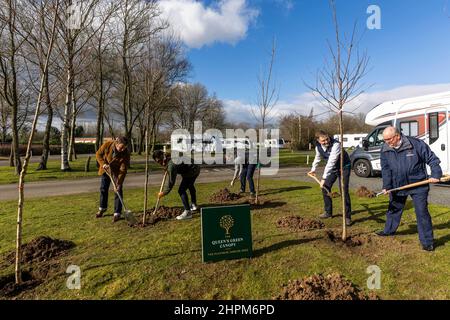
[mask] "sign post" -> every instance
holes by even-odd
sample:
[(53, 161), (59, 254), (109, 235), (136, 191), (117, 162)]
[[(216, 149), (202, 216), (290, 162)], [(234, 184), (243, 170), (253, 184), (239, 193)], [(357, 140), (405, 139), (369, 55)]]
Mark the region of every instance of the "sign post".
[(201, 209), (202, 248), (203, 262), (218, 261), (231, 259), (248, 258), (252, 257), (252, 237), (251, 226), (250, 205), (225, 206), (206, 208)]

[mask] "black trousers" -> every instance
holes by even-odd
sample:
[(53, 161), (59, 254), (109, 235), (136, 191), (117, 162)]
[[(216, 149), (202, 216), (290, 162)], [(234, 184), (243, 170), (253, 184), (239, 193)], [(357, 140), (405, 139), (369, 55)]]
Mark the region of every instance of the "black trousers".
[[(344, 192), (345, 204), (345, 212), (347, 218), (351, 218), (351, 202), (349, 192), (349, 181), (351, 172), (351, 168), (347, 168), (343, 170), (344, 176), (344, 191), (341, 190), (340, 175), (340, 171), (332, 172), (326, 179), (324, 185), (327, 189), (331, 191), (333, 185), (337, 180), (339, 187), (340, 193)], [(324, 209), (327, 214), (332, 215), (333, 207), (332, 203), (332, 199), (323, 188), (322, 190), (324, 202)]]
[[(109, 177), (105, 172), (101, 177), (100, 196), (100, 208), (106, 210), (108, 206), (108, 194), (111, 181)], [(114, 213), (119, 213), (119, 215), (122, 211), (122, 204), (117, 194), (115, 194), (114, 205)], [(123, 186), (120, 190), (119, 193), (123, 200)]]
[(195, 204), (197, 204), (196, 192), (195, 185), (194, 185), (198, 175), (189, 178), (183, 177), (179, 187), (178, 192), (181, 198), (183, 206), (185, 210), (190, 210), (189, 199), (186, 191), (189, 190), (189, 191), (191, 198), (191, 202)]

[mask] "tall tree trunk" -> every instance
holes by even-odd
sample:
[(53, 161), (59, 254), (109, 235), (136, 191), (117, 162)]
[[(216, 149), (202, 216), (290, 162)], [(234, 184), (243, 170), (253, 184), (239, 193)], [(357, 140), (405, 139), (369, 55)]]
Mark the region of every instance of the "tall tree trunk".
[(343, 136), (344, 132), (343, 123), (343, 115), (342, 108), (339, 113), (339, 117), (340, 119), (339, 123), (340, 137), (340, 142), (341, 140), (340, 147), (341, 156), (340, 159), (340, 171), (341, 175), (340, 179), (341, 189), (342, 214), (343, 224), (343, 230), (342, 239), (344, 242), (347, 238), (346, 218), (345, 205), (345, 201), (344, 180), (344, 159)]
[(14, 167), (14, 144), (11, 143), (10, 148), (9, 164), (10, 167)]
[(47, 170), (48, 157), (50, 153), (50, 141), (51, 129), (53, 117), (53, 109), (50, 98), (48, 76), (46, 76), (45, 79), (45, 85), (44, 83), (46, 95), (45, 101), (46, 99), (47, 114), (47, 118), (45, 131), (43, 143), (43, 149), (40, 163), (37, 170)]
[(98, 85), (99, 85), (97, 102), (98, 100), (98, 108), (96, 128), (96, 150), (98, 150), (102, 144), (103, 143), (104, 125), (104, 94), (103, 89), (104, 91), (103, 82), (103, 68), (101, 54), (100, 52), (99, 63), (99, 81)]
[(61, 132), (61, 171), (69, 171), (71, 170), (68, 159), (68, 136), (70, 127), (69, 122), (70, 114), (69, 110), (70, 106), (72, 90), (72, 83), (73, 79), (72, 72), (72, 59), (69, 59), (69, 64), (67, 72), (67, 76), (66, 93), (64, 111), (64, 117), (63, 124)]

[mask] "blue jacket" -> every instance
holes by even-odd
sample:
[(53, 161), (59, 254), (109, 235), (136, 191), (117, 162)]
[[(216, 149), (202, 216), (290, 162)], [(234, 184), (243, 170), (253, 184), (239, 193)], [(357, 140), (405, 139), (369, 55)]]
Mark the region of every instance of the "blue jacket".
[[(386, 142), (381, 149), (381, 163), (383, 183), (383, 189), (389, 190), (427, 179), (426, 163), (431, 167), (431, 177), (438, 179), (442, 178), (442, 171), (439, 158), (433, 153), (428, 145), (423, 141), (419, 139), (401, 135), (402, 144), (398, 150), (391, 148)], [(425, 185), (409, 189), (398, 191), (397, 195), (402, 196), (429, 191), (429, 185)]]

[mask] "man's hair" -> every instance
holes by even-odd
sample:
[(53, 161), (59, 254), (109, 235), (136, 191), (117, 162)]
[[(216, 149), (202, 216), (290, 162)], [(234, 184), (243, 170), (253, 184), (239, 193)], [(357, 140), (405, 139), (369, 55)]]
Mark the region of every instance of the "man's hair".
[(122, 144), (126, 146), (128, 145), (128, 138), (124, 136), (117, 136), (119, 137), (115, 137), (117, 138), (115, 139), (117, 143)]
[(152, 155), (153, 160), (156, 162), (163, 161), (163, 162), (170, 158), (170, 155), (166, 153), (161, 150), (155, 150)]
[(401, 135), (401, 132), (399, 128), (397, 127), (391, 126), (386, 127), (383, 131), (383, 135), (386, 132), (393, 132), (393, 135)]
[(315, 135), (316, 139), (320, 139), (318, 138), (323, 137), (329, 138), (330, 136), (327, 132), (323, 130), (318, 130), (320, 131), (317, 131)]

